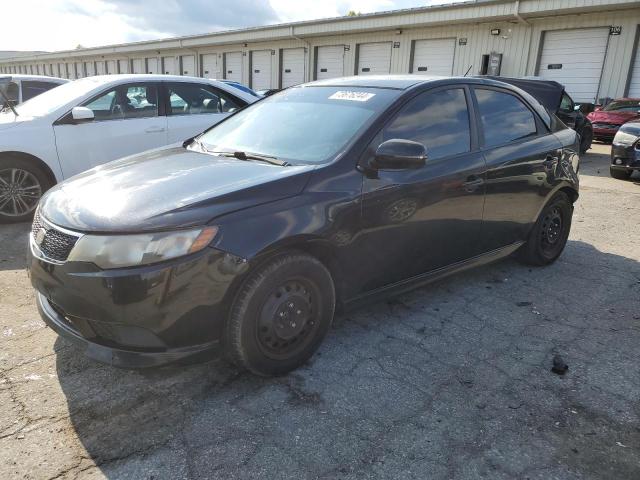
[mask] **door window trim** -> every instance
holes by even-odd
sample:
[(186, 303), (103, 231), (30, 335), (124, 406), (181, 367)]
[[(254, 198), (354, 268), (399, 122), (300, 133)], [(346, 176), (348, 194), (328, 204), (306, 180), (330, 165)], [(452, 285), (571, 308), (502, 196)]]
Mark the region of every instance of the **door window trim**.
[[(489, 85), (473, 84), (471, 90), (474, 106), (476, 113), (475, 119), (477, 124), (476, 126), (478, 134), (479, 150), (484, 151), (503, 147), (509, 145), (513, 145), (521, 143), (550, 134), (550, 130), (542, 120), (539, 115), (524, 98), (515, 92), (505, 88)], [(498, 145), (486, 146), (479, 106), (475, 91), (478, 90), (490, 90), (510, 95), (521, 101), (528, 110), (532, 113), (536, 127), (536, 136), (533, 135), (503, 143)]]

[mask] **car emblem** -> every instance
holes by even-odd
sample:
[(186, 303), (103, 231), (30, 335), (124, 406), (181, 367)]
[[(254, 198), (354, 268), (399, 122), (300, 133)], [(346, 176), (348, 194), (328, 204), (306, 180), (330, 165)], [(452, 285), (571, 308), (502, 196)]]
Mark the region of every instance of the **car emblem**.
[(42, 229), (39, 229), (35, 236), (35, 241), (38, 246), (40, 246), (42, 243), (44, 239), (46, 234), (46, 230), (44, 228), (40, 228)]

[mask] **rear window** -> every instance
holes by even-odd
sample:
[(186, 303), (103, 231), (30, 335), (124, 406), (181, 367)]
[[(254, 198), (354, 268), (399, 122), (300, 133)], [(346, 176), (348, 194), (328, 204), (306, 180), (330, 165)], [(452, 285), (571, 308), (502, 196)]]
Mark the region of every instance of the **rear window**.
[(61, 84), (51, 82), (41, 81), (22, 81), (22, 93), (23, 101), (26, 101), (32, 98), (56, 87)]

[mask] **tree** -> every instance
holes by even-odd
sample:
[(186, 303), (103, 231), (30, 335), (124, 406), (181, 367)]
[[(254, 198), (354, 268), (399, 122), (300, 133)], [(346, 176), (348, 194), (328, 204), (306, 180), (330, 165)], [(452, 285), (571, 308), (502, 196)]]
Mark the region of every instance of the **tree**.
[(354, 10), (350, 10), (349, 12), (348, 10), (347, 16), (352, 17), (356, 16), (360, 16), (361, 14), (361, 12), (357, 12)]

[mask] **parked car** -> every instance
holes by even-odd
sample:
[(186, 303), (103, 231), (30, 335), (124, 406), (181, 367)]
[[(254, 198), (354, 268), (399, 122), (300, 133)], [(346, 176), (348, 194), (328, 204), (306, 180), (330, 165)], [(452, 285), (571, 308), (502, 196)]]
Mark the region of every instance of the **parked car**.
[(620, 127), (620, 126), (629, 121), (640, 117), (640, 99), (626, 98), (615, 100), (589, 114), (588, 117), (593, 124), (594, 140), (611, 141)]
[(9, 107), (9, 104), (15, 106), (56, 87), (69, 82), (67, 79), (53, 77), (34, 75), (19, 75), (13, 74), (10, 76), (0, 76), (0, 106), (4, 109)]
[(195, 136), (235, 111), (259, 99), (223, 83), (195, 77), (157, 75), (111, 75), (85, 78), (68, 83), (15, 107), (15, 112), (7, 109), (0, 114), (0, 223), (25, 221), (31, 217), (42, 194), (56, 183), (95, 166), (119, 158), (180, 141)]
[(626, 180), (630, 178), (634, 170), (640, 172), (640, 119), (628, 122), (622, 125), (618, 130), (612, 142), (611, 159), (610, 174), (613, 178)]
[(593, 128), (591, 123), (584, 112), (589, 110), (590, 104), (575, 104), (573, 100), (565, 90), (563, 85), (555, 81), (546, 80), (536, 77), (519, 78), (497, 77), (491, 77), (493, 78), (513, 85), (522, 89), (530, 94), (551, 112), (558, 116), (565, 124), (576, 131), (580, 137), (580, 153), (586, 153), (591, 147), (593, 136)]
[(238, 89), (255, 97), (259, 97), (263, 96), (261, 95), (245, 85), (239, 82), (224, 79), (222, 80), (218, 80), (226, 84)]
[(372, 301), (517, 252), (524, 262), (540, 266), (555, 262), (565, 246), (578, 193), (578, 136), (524, 91), (496, 80), (467, 78), (432, 79), (416, 76), (372, 76), (326, 80), (292, 88), (247, 107), (191, 141), (102, 165), (52, 188), (41, 200), (30, 235), (30, 273), (42, 319), (58, 333), (81, 346), (89, 357), (120, 366), (151, 366), (208, 354), (222, 347), (236, 363), (259, 375), (276, 375), (290, 371), (309, 359), (329, 329), (336, 309)]

